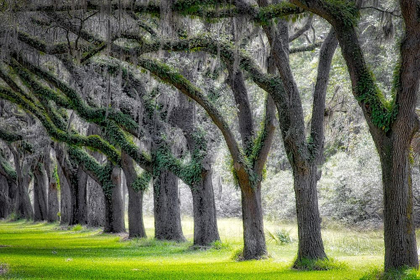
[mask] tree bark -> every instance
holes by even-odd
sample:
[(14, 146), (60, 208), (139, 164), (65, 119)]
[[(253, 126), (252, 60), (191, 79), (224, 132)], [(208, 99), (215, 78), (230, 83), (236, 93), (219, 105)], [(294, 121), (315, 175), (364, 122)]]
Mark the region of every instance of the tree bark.
[(86, 225), (88, 220), (87, 217), (88, 212), (87, 209), (87, 186), (88, 176), (83, 170), (81, 167), (78, 167), (77, 172), (77, 189), (76, 193), (77, 197), (75, 197), (77, 202), (77, 205), (75, 209), (73, 209), (75, 218), (73, 222), (76, 224), (79, 224)]
[(48, 212), (47, 221), (50, 222), (54, 222), (58, 220), (59, 206), (58, 193), (57, 182), (51, 182), (51, 180), (49, 184), (48, 195)]
[(118, 233), (125, 232), (124, 210), (123, 207), (121, 191), (121, 169), (115, 166), (112, 171), (111, 179), (114, 186), (110, 194), (105, 194), (105, 223), (104, 232), (109, 233)]
[[(199, 132), (195, 129), (196, 121), (195, 105), (187, 100), (186, 96), (179, 94), (178, 96), (179, 104), (176, 108), (172, 109), (169, 121), (173, 126), (178, 126), (182, 130), (187, 142), (188, 150), (192, 156), (202, 144), (197, 142), (202, 141), (206, 141), (206, 149), (200, 152), (205, 154), (204, 158), (200, 159), (201, 168), (200, 181), (189, 187), (192, 193), (193, 203), (194, 231), (194, 246), (202, 247), (208, 246), (215, 241), (220, 240), (218, 230), (212, 178), (212, 168), (213, 156), (210, 152), (209, 142), (206, 138), (198, 139), (193, 135)], [(249, 112), (249, 107), (243, 106), (242, 110)], [(242, 141), (251, 141), (252, 131), (250, 133), (250, 137)], [(241, 96), (243, 99), (248, 100), (245, 90), (245, 96)], [(246, 130), (247, 127), (243, 127), (242, 130)], [(193, 158), (192, 160), (198, 160)]]
[(55, 178), (54, 169), (51, 159), (50, 150), (51, 152), (51, 147), (47, 147), (46, 149), (45, 156), (45, 161), (44, 159), (46, 174), (47, 172), (48, 182), (48, 190), (47, 203), (48, 207), (47, 220), (49, 222), (54, 222), (58, 220), (59, 204), (58, 196), (57, 179)]
[(405, 136), (404, 130), (395, 126), (392, 137), (382, 141), (379, 151), (381, 163), (384, 195), (384, 230), (385, 252), (385, 270), (389, 270), (406, 266), (411, 267), (418, 267), (418, 259), (413, 210), (413, 195), (411, 175), (411, 169), (409, 161), (409, 140)]
[(128, 208), (129, 230), (129, 238), (143, 238), (147, 237), (144, 226), (143, 217), (143, 190), (134, 190), (132, 186), (137, 178), (137, 173), (134, 167), (133, 161), (126, 153), (122, 152), (121, 154), (122, 162), (122, 167), (126, 178), (126, 182), (128, 191)]
[[(58, 175), (60, 182), (60, 224), (63, 225), (69, 225), (71, 222), (73, 218), (72, 217), (72, 210), (71, 193), (69, 183), (67, 178), (64, 174), (63, 169), (60, 163), (58, 163)], [(60, 161), (60, 159), (57, 160)]]
[(136, 191), (131, 187), (127, 185), (128, 191), (128, 207), (129, 229), (129, 238), (145, 238), (147, 237), (144, 226), (143, 217), (143, 190)]
[(30, 199), (28, 190), (30, 182), (30, 175), (26, 175), (22, 178), (18, 179), (19, 182), (17, 186), (18, 187), (17, 198), (16, 208), (15, 212), (16, 212), (18, 218), (32, 219), (33, 217), (33, 210)]
[(14, 159), (16, 172), (17, 176), (17, 192), (15, 208), (15, 212), (18, 218), (33, 219), (33, 210), (30, 199), (28, 190), (31, 179), (30, 172), (30, 163), (25, 160), (26, 159), (21, 160), (21, 156), (15, 148), (10, 146)]
[(105, 199), (103, 191), (101, 186), (97, 182), (90, 178), (88, 178), (88, 217), (88, 225), (94, 227), (105, 227)]
[(159, 240), (166, 240), (182, 242), (186, 240), (183, 234), (181, 223), (179, 199), (178, 194), (178, 178), (170, 172), (165, 170), (162, 170), (160, 175), (154, 181), (153, 188), (154, 186), (154, 206), (155, 228), (155, 238)]
[(212, 171), (210, 167), (210, 170), (203, 170), (202, 175), (202, 180), (191, 188), (193, 201), (194, 227), (194, 246), (208, 246), (215, 241), (220, 240), (217, 223), (216, 211), (212, 179)]
[(315, 260), (328, 258), (327, 257), (324, 250), (323, 241), (321, 235), (321, 220), (318, 207), (317, 186), (317, 165), (313, 165), (308, 168), (293, 168), (294, 186), (296, 201), (296, 206), (298, 226), (298, 237), (299, 241), (298, 248), (298, 253), (295, 265), (298, 269), (300, 261), (307, 259)]
[(47, 193), (48, 178), (43, 164), (42, 162), (38, 162), (33, 171), (34, 175), (34, 221), (40, 221), (47, 220), (48, 216)]
[(0, 219), (4, 219), (5, 218), (10, 214), (11, 202), (9, 191), (10, 185), (9, 187), (8, 181), (6, 177), (2, 175), (0, 175)]
[(267, 251), (265, 239), (263, 220), (263, 213), (261, 199), (261, 191), (260, 182), (257, 187), (252, 188), (249, 181), (239, 178), (242, 183), (241, 187), (242, 209), (243, 228), (244, 230), (243, 234), (244, 242), (243, 258), (246, 260), (253, 259), (259, 259), (263, 258), (267, 255)]

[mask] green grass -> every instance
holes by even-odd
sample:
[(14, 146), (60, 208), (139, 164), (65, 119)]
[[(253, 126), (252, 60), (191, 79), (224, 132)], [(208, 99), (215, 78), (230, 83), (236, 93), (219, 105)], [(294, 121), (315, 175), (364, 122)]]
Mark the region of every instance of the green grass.
[[(128, 240), (122, 235), (102, 234), (100, 229), (88, 229), (77, 226), (72, 228), (51, 224), (18, 221), (14, 222), (0, 222), (0, 269), (1, 279), (288, 279), (361, 279), (374, 279), (382, 269), (383, 255), (382, 234), (378, 232), (356, 232), (346, 229), (324, 230), (323, 235), (328, 255), (338, 263), (333, 269), (324, 271), (299, 271), (291, 269), (297, 251), (297, 229), (291, 225), (266, 223), (266, 228), (272, 232), (282, 229), (287, 230), (295, 241), (289, 244), (279, 245), (267, 236), (267, 240), (270, 258), (258, 261), (233, 261), (232, 256), (242, 247), (242, 225), (239, 219), (221, 219), (218, 223), (223, 244), (216, 244), (217, 249), (203, 250), (191, 250), (191, 244), (193, 225), (191, 219), (184, 219), (183, 224), (184, 233), (190, 241), (185, 243), (163, 242), (152, 239), (142, 239)], [(153, 218), (145, 218), (148, 237), (153, 235)], [(409, 274), (415, 279), (417, 272)]]

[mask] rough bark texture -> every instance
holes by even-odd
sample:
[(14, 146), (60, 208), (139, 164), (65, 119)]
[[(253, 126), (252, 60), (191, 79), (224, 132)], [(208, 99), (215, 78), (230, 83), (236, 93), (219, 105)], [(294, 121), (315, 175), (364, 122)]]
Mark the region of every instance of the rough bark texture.
[(161, 240), (168, 240), (181, 242), (186, 240), (183, 234), (181, 223), (180, 209), (178, 193), (178, 178), (170, 172), (165, 170), (162, 170), (160, 175), (154, 179), (153, 185), (154, 191), (154, 206), (155, 228), (155, 238)]
[[(192, 193), (193, 203), (194, 231), (194, 246), (202, 247), (211, 245), (211, 243), (220, 239), (218, 231), (214, 195), (212, 180), (212, 169), (213, 155), (210, 151), (209, 143), (205, 143), (206, 149), (201, 151), (206, 155), (201, 160), (201, 172), (200, 176), (201, 180), (193, 185), (189, 186)], [(192, 135), (198, 132), (195, 130), (196, 120), (195, 105), (187, 100), (186, 96), (181, 94), (178, 96), (179, 106), (173, 109), (169, 118), (169, 121), (172, 125), (180, 127), (187, 141), (187, 146), (191, 155), (203, 144), (196, 141), (209, 141), (206, 139), (198, 139)]]
[(321, 220), (318, 207), (317, 186), (317, 169), (316, 165), (312, 165), (309, 169), (304, 169), (294, 168), (293, 172), (294, 182), (294, 186), (296, 201), (296, 206), (298, 226), (298, 237), (299, 241), (298, 248), (298, 256), (295, 264), (298, 268), (300, 262), (305, 259), (324, 259), (327, 257), (325, 253), (321, 233)]
[[(243, 258), (247, 260), (250, 259), (259, 259), (267, 255), (267, 251), (265, 239), (263, 220), (263, 213), (261, 199), (261, 190), (260, 185), (253, 188), (249, 185), (245, 186), (248, 182), (244, 182), (241, 186), (242, 209), (244, 243)], [(240, 176), (239, 179), (241, 181)]]
[(34, 221), (42, 221), (48, 219), (48, 209), (47, 192), (48, 178), (44, 166), (40, 161), (35, 167), (33, 171), (34, 177)]
[(71, 194), (70, 187), (68, 181), (68, 180), (64, 174), (62, 167), (59, 162), (57, 172), (58, 170), (58, 175), (60, 182), (60, 224), (63, 225), (68, 225), (71, 223), (72, 219), (72, 209)]
[(132, 186), (137, 178), (137, 174), (135, 170), (133, 161), (126, 153), (122, 152), (121, 154), (122, 160), (122, 165), (126, 180), (128, 192), (128, 208), (129, 230), (129, 238), (142, 238), (147, 237), (144, 226), (143, 217), (143, 190), (134, 190)]
[(53, 164), (51, 160), (50, 153), (50, 147), (46, 148), (44, 163), (45, 161), (45, 169), (47, 174), (48, 180), (48, 192), (47, 203), (48, 207), (47, 220), (49, 222), (54, 222), (58, 220), (59, 207), (57, 179), (55, 178), (54, 171), (55, 167), (53, 167)]
[(103, 191), (101, 186), (91, 178), (88, 178), (87, 189), (88, 187), (88, 225), (94, 227), (105, 227), (105, 199)]
[(16, 198), (15, 211), (17, 218), (33, 219), (33, 210), (30, 199), (28, 190), (31, 179), (30, 173), (31, 165), (27, 160), (21, 158), (20, 153), (13, 147), (9, 146), (11, 149), (14, 158), (16, 174), (17, 174), (17, 187)]
[(58, 220), (59, 206), (58, 193), (57, 182), (51, 182), (51, 180), (49, 184), (48, 195), (48, 212), (47, 221), (50, 222), (54, 222)]
[(9, 194), (9, 185), (8, 181), (6, 177), (2, 175), (0, 175), (0, 219), (4, 219), (5, 218), (10, 214), (11, 206), (11, 200)]
[(216, 211), (212, 179), (212, 169), (208, 170), (203, 170), (202, 175), (202, 180), (191, 188), (193, 201), (194, 229), (194, 246), (208, 246), (215, 241), (220, 240), (217, 223)]
[(125, 232), (124, 212), (121, 191), (121, 169), (117, 167), (114, 167), (112, 173), (111, 179), (114, 186), (112, 190), (111, 194), (105, 195), (105, 223), (104, 232), (113, 233), (118, 233)]
[(401, 124), (399, 127), (395, 126), (391, 137), (382, 142), (379, 151), (381, 163), (384, 194), (384, 230), (385, 252), (385, 267), (387, 270), (406, 266), (413, 267), (418, 267), (418, 258), (413, 211), (413, 196), (411, 176), (411, 167), (409, 161), (409, 154), (410, 150), (408, 146), (411, 138), (406, 129), (405, 124)]
[(75, 218), (74, 223), (85, 225), (86, 225), (88, 220), (87, 216), (88, 212), (87, 207), (87, 184), (88, 176), (83, 170), (80, 166), (77, 170), (77, 189), (76, 193), (77, 197), (76, 196), (77, 202), (77, 207), (72, 211), (76, 212), (74, 214)]

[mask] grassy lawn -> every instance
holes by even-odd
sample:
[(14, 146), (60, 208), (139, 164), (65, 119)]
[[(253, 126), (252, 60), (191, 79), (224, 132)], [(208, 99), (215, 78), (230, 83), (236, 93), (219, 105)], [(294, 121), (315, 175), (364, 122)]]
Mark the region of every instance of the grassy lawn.
[[(297, 271), (290, 268), (296, 254), (297, 242), (279, 246), (272, 238), (267, 237), (268, 247), (271, 257), (265, 260), (237, 262), (231, 258), (241, 247), (242, 228), (240, 219), (219, 219), (219, 228), (223, 244), (217, 249), (211, 249), (206, 251), (190, 249), (193, 226), (191, 219), (184, 219), (183, 224), (184, 232), (190, 242), (184, 243), (160, 242), (152, 239), (128, 240), (122, 235), (102, 234), (100, 229), (87, 229), (77, 226), (71, 229), (63, 228), (56, 224), (35, 223), (22, 221), (16, 222), (0, 222), (0, 274), (7, 270), (0, 278), (5, 279), (288, 279), (359, 279), (375, 270), (382, 270), (383, 255), (382, 232), (356, 232), (344, 228), (324, 230), (323, 235), (328, 255), (338, 263), (337, 268), (327, 271)], [(266, 229), (273, 233), (280, 229), (287, 230), (295, 240), (297, 235), (295, 226), (266, 223)], [(153, 236), (153, 218), (146, 218), (146, 225), (148, 236)]]

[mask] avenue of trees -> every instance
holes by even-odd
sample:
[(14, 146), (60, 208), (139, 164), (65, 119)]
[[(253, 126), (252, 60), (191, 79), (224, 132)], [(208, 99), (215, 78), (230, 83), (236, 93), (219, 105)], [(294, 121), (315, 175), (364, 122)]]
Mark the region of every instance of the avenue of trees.
[[(382, 173), (385, 270), (406, 267), (418, 268), (414, 207), (417, 200), (413, 191), (412, 169), (417, 151), (415, 143), (419, 122), (416, 112), (418, 81), (420, 77), (420, 0), (383, 1), (337, 0), (244, 1), (195, 0), (129, 1), (4, 1), (0, 2), (0, 100), (0, 218), (15, 217), (73, 225), (78, 224), (104, 227), (104, 232), (128, 232), (130, 237), (146, 237), (143, 221), (143, 196), (149, 186), (153, 194), (153, 211), (155, 223), (155, 239), (185, 241), (181, 225), (178, 184), (180, 179), (191, 191), (194, 225), (194, 247), (207, 247), (219, 239), (214, 182), (214, 173), (217, 150), (226, 146), (230, 163), (226, 163), (240, 192), (244, 247), (241, 259), (263, 259), (267, 254), (263, 217), (262, 183), (267, 173), (267, 165), (282, 171), (287, 163), (292, 173), (298, 235), (298, 250), (294, 268), (304, 268), (308, 261), (327, 259), (321, 234), (321, 217), (318, 194), (323, 165), (331, 152), (326, 136), (332, 114), (338, 105), (331, 105), (341, 86), (348, 86), (361, 111), (378, 154)], [(302, 76), (300, 70), (310, 66), (296, 63), (292, 56), (300, 56), (316, 64), (313, 76)], [(341, 56), (343, 83), (330, 78)], [(373, 59), (385, 48), (393, 55), (387, 60)], [(370, 30), (369, 20), (380, 22), (380, 32)], [(127, 195), (129, 229), (125, 229), (124, 212)], [(284, 155), (282, 160), (269, 162), (281, 149)], [(354, 123), (357, 117), (346, 111), (344, 118)]]

